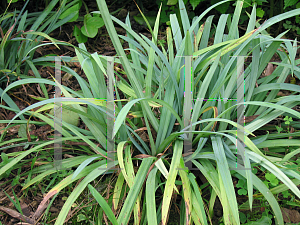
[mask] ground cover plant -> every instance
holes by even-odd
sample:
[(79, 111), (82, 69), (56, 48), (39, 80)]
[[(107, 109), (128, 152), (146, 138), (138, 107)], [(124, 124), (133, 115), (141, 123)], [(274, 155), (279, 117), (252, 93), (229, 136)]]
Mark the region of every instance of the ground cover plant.
[[(97, 220), (89, 223), (101, 224), (101, 218), (114, 224), (167, 224), (172, 201), (180, 207), (180, 224), (212, 224), (213, 210), (218, 198), (222, 207), (222, 218), (218, 223), (231, 224), (241, 224), (248, 220), (239, 213), (237, 195), (244, 195), (247, 191), (248, 200), (245, 204), (251, 211), (254, 199), (261, 199), (268, 204), (271, 210), (257, 220), (284, 224), (282, 212), (274, 195), (288, 190), (299, 198), (300, 193), (297, 187), (300, 183), (298, 163), (289, 161), (300, 151), (299, 131), (291, 133), (289, 125), (285, 132), (259, 133), (259, 129), (285, 112), (299, 119), (300, 113), (293, 109), (299, 102), (299, 85), (283, 83), (290, 73), (299, 78), (299, 60), (295, 59), (297, 48), (297, 42), (281, 38), (284, 33), (274, 38), (268, 35), (266, 29), (280, 21), (300, 14), (299, 9), (273, 17), (261, 24), (256, 19), (256, 6), (253, 7), (246, 32), (241, 36), (237, 27), (244, 1), (238, 1), (232, 19), (227, 15), (221, 15), (213, 35), (214, 41), (213, 45), (208, 46), (212, 25), (212, 16), (208, 17), (204, 24), (203, 17), (215, 6), (229, 1), (221, 2), (209, 8), (199, 16), (190, 21), (183, 2), (179, 0), (181, 25), (175, 13), (170, 16), (170, 27), (166, 29), (167, 39), (166, 46), (157, 40), (160, 13), (158, 13), (154, 28), (148, 27), (152, 35), (151, 40), (143, 35), (135, 33), (131, 28), (128, 17), (124, 23), (109, 14), (105, 1), (97, 0), (100, 13), (117, 53), (115, 58), (87, 53), (84, 43), (75, 48), (77, 58), (87, 78), (87, 82), (64, 64), (62, 70), (71, 74), (78, 80), (82, 91), (77, 92), (54, 81), (37, 78), (24, 79), (13, 83), (5, 89), (4, 93), (21, 84), (34, 83), (57, 85), (62, 91), (64, 97), (45, 100), (34, 104), (18, 113), (9, 123), (14, 123), (20, 115), (28, 115), (40, 119), (54, 127), (53, 117), (46, 112), (52, 108), (54, 102), (61, 101), (64, 109), (76, 112), (88, 128), (84, 129), (63, 121), (62, 141), (70, 141), (83, 142), (76, 150), (90, 154), (62, 160), (61, 172), (67, 168), (71, 168), (64, 179), (57, 182), (45, 195), (34, 216), (40, 215), (47, 205), (47, 201), (72, 184), (78, 183), (68, 197), (57, 218), (55, 224), (63, 224), (74, 202), (88, 189), (91, 195), (99, 204), (97, 212)], [(44, 148), (58, 140), (46, 141), (27, 150), (10, 155), (0, 169), (0, 176), (4, 174), (33, 153), (43, 152)], [(113, 173), (116, 165), (119, 169), (117, 178), (107, 202), (94, 184), (106, 172)], [(24, 190), (57, 172), (51, 163), (33, 168), (22, 190)], [(108, 99), (106, 80), (110, 81), (109, 68), (113, 60), (116, 64), (115, 75), (115, 115), (108, 109), (107, 102), (95, 100), (101, 98)], [(237, 74), (240, 67), (237, 56), (251, 57), (244, 71), (244, 102), (240, 103), (230, 100), (238, 98)], [(115, 119), (113, 134), (116, 154), (114, 162), (107, 159), (106, 146), (111, 137), (106, 136), (106, 131), (109, 127), (107, 116)], [(243, 105), (246, 118), (256, 118), (245, 125), (245, 133), (241, 136), (237, 135), (237, 128), (242, 129), (237, 114), (239, 105)], [(261, 75), (275, 53), (280, 57), (281, 61), (273, 72), (266, 77)], [(54, 57), (44, 57), (32, 61), (37, 64), (53, 65)], [(245, 144), (244, 158), (237, 161), (237, 141)], [(258, 176), (254, 170), (229, 170), (243, 167), (256, 168), (262, 171), (267, 171), (264, 176)], [(127, 36), (118, 36), (114, 27), (113, 21), (126, 30)], [(129, 49), (125, 53), (119, 38), (129, 43)], [(291, 91), (290, 96), (277, 96), (281, 89)], [(272, 154), (273, 150), (279, 152), (285, 147), (289, 147), (288, 154)], [(198, 172), (205, 180), (204, 185), (200, 185), (196, 178)], [(186, 141), (190, 141), (192, 152), (184, 152)], [(233, 181), (234, 177), (239, 179), (236, 192)], [(187, 167), (188, 163), (199, 170), (194, 171)], [(187, 99), (187, 91), (192, 93), (191, 99)], [(184, 120), (186, 116), (192, 119), (190, 123)], [(69, 57), (61, 57), (66, 61), (71, 61)], [(210, 196), (205, 199), (203, 193)], [(38, 107), (34, 112), (29, 111)], [(212, 99), (216, 101), (203, 101)]]
[[(35, 77), (41, 77), (35, 66), (32, 62), (33, 57), (36, 49), (40, 46), (53, 44), (49, 35), (54, 30), (66, 23), (72, 18), (73, 13), (62, 19), (59, 19), (60, 14), (67, 10), (70, 5), (66, 5), (66, 1), (61, 1), (60, 7), (56, 10), (55, 8), (59, 2), (58, 0), (52, 1), (51, 2), (44, 11), (35, 13), (30, 13), (25, 9), (30, 0), (27, 0), (20, 11), (16, 10), (13, 12), (9, 12), (7, 7), (5, 11), (0, 17), (0, 31), (1, 35), (0, 40), (0, 93), (2, 94), (5, 87), (16, 80), (24, 78), (28, 78), (28, 72), (31, 68)], [(2, 99), (7, 105), (1, 105), (2, 108), (17, 111), (18, 113), (19, 109), (15, 102), (7, 94), (3, 94)], [(41, 89), (45, 97), (49, 98), (45, 85), (41, 84)], [(20, 116), (23, 120), (24, 116)]]

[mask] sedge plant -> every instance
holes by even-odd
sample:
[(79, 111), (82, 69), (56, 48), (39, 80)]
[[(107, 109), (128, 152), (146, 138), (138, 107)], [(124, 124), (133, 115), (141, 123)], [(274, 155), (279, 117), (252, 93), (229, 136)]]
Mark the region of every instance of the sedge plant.
[[(183, 1), (179, 0), (180, 16), (181, 25), (175, 14), (170, 15), (170, 27), (166, 29), (167, 41), (166, 46), (159, 46), (158, 37), (160, 10), (153, 28), (149, 26), (152, 39), (132, 31), (129, 16), (124, 23), (110, 15), (104, 0), (97, 0), (100, 13), (117, 53), (113, 61), (122, 65), (122, 69), (115, 70), (115, 115), (107, 112), (107, 102), (95, 100), (107, 98), (106, 84), (108, 64), (112, 59), (93, 53), (87, 53), (83, 43), (76, 47), (77, 59), (86, 75), (88, 82), (84, 81), (78, 74), (63, 65), (61, 69), (75, 75), (83, 92), (76, 92), (53, 81), (35, 78), (14, 82), (4, 92), (22, 83), (37, 82), (59, 86), (65, 97), (47, 100), (34, 104), (18, 113), (11, 122), (24, 113), (29, 113), (54, 127), (54, 121), (41, 112), (53, 108), (53, 103), (59, 101), (66, 107), (79, 114), (88, 129), (84, 130), (68, 123), (62, 122), (62, 141), (69, 140), (81, 141), (90, 145), (89, 156), (76, 156), (72, 160), (62, 159), (62, 168), (78, 167), (75, 171), (53, 187), (45, 196), (38, 209), (42, 208), (46, 201), (71, 184), (81, 180), (66, 201), (57, 219), (55, 224), (63, 224), (72, 205), (87, 187), (112, 224), (127, 224), (132, 220), (134, 224), (167, 224), (172, 196), (177, 193), (181, 201), (180, 224), (209, 224), (213, 215), (213, 209), (217, 196), (221, 203), (223, 211), (223, 223), (228, 224), (240, 224), (237, 198), (232, 179), (231, 169), (245, 178), (250, 211), (255, 197), (265, 197), (273, 211), (275, 224), (284, 224), (280, 208), (274, 194), (289, 190), (299, 197), (300, 175), (286, 166), (285, 162), (291, 158), (293, 154), (283, 157), (273, 157), (263, 154), (261, 149), (276, 146), (300, 146), (300, 141), (296, 139), (285, 139), (288, 135), (298, 137), (299, 133), (263, 135), (254, 134), (258, 129), (285, 112), (300, 118), (300, 113), (291, 109), (299, 103), (299, 85), (283, 83), (289, 73), (298, 70), (299, 60), (295, 59), (297, 42), (281, 38), (285, 33), (273, 38), (266, 32), (267, 28), (283, 20), (300, 14), (300, 9), (296, 9), (269, 19), (261, 24), (256, 19), (256, 6), (253, 7), (245, 34), (240, 35), (238, 24), (244, 1), (237, 1), (235, 11), (232, 17), (225, 14), (220, 16), (213, 37), (215, 43), (208, 45), (214, 16), (203, 19), (210, 10), (228, 0), (216, 3), (190, 22)], [(118, 174), (111, 203), (107, 203), (103, 197), (90, 183), (101, 175), (116, 170)], [(244, 102), (231, 101), (238, 98), (237, 74), (239, 70), (238, 56), (252, 57), (244, 71)], [(282, 183), (270, 190), (250, 169), (252, 164), (265, 169)], [(28, 150), (21, 152), (0, 169), (0, 176), (32, 152), (42, 151), (44, 147), (56, 141), (51, 140)], [(25, 184), (24, 189), (56, 172), (53, 165), (49, 164), (33, 169), (34, 174), (39, 174)], [(207, 206), (191, 166), (199, 171), (206, 179), (211, 191)], [(274, 54), (278, 54), (282, 61), (270, 76), (264, 77), (260, 76)], [(244, 116), (259, 115), (256, 119), (244, 126), (236, 122), (239, 105), (244, 105)], [(109, 138), (113, 138), (115, 155), (115, 159), (109, 160), (105, 147)], [(112, 137), (106, 136), (107, 116), (115, 120)], [(237, 159), (237, 143), (245, 143), (243, 159)], [(127, 36), (117, 35), (113, 21), (126, 30)], [(120, 38), (129, 43), (130, 60), (121, 44)], [(282, 89), (292, 91), (292, 95), (277, 98), (277, 93)], [(145, 130), (148, 138), (140, 138), (139, 130)], [(237, 129), (244, 129), (245, 133), (241, 136), (237, 135)], [(125, 199), (121, 202), (121, 194), (125, 189)], [(39, 106), (44, 106), (33, 112), (28, 111)], [(82, 104), (87, 104), (87, 111), (84, 111)], [(185, 152), (187, 144), (192, 151)], [(254, 190), (260, 193), (253, 196)]]

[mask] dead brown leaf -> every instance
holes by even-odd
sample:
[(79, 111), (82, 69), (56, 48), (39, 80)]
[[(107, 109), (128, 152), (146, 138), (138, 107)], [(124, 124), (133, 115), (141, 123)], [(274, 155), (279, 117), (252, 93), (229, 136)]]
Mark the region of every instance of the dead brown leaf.
[(281, 208), (282, 213), (284, 222), (289, 223), (299, 223), (300, 221), (300, 213), (296, 210), (292, 210), (285, 208)]

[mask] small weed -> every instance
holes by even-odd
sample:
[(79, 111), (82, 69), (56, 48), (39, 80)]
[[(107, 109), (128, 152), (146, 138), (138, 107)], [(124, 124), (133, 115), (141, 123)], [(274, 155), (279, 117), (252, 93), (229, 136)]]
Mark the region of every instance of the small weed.
[(281, 131), (283, 131), (283, 128), (281, 127), (275, 126), (279, 134)]
[(264, 181), (265, 185), (269, 188), (271, 184), (271, 187), (274, 187), (278, 185), (279, 181), (275, 175), (270, 173), (266, 173), (265, 176), (266, 180)]
[[(238, 194), (241, 195), (247, 195), (247, 183), (245, 179), (239, 179), (238, 183), (236, 185), (237, 188), (241, 188), (238, 190)], [(257, 173), (257, 169), (252, 167), (252, 171), (255, 175)]]
[(237, 184), (236, 187), (241, 188), (238, 190), (238, 194), (241, 195), (247, 195), (247, 186), (245, 181), (241, 179), (240, 179)]
[(284, 198), (288, 198), (290, 195), (289, 191), (287, 190), (285, 191), (283, 191), (282, 194)]
[(157, 41), (160, 46), (164, 47), (166, 43), (167, 42), (163, 39)]
[[(264, 215), (263, 216), (255, 214), (257, 215), (254, 216), (256, 217), (251, 220), (250, 215), (250, 214), (245, 215), (245, 214), (241, 212), (239, 213), (240, 217), (241, 224), (248, 225), (268, 225), (272, 223), (271, 220), (272, 219), (268, 216)], [(252, 220), (255, 219), (255, 221)]]
[(289, 128), (290, 122), (294, 121), (293, 120), (292, 117), (290, 117), (286, 116), (284, 119), (285, 122), (286, 120), (285, 124), (289, 126), (288, 127), (287, 129), (289, 134)]
[(18, 174), (16, 175), (12, 181), (11, 186), (16, 186), (14, 185), (20, 184), (19, 180), (21, 177), (20, 178), (21, 168), (18, 169)]
[[(290, 133), (289, 125), (290, 125), (292, 121), (293, 123), (293, 121), (292, 117), (284, 116), (286, 117), (282, 120), (284, 120), (286, 125), (288, 125), (287, 130), (288, 133)], [(275, 126), (277, 130), (278, 133), (280, 133), (284, 130), (281, 126), (279, 127), (280, 126)]]

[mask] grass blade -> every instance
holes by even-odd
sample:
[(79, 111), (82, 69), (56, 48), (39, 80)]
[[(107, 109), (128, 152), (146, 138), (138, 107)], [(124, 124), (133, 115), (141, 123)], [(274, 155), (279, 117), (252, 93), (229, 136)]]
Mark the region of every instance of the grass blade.
[(173, 156), (167, 181), (165, 187), (164, 196), (163, 194), (162, 211), (162, 225), (166, 225), (169, 211), (170, 202), (173, 192), (173, 187), (175, 183), (175, 179), (177, 175), (178, 171), (178, 167), (180, 162), (180, 158), (182, 153), (183, 147), (183, 142), (181, 141), (175, 141), (174, 150)]
[(118, 223), (114, 214), (109, 206), (105, 200), (99, 193), (92, 185), (88, 184), (88, 187), (91, 193), (97, 201), (106, 214), (110, 222), (114, 225), (118, 225)]

